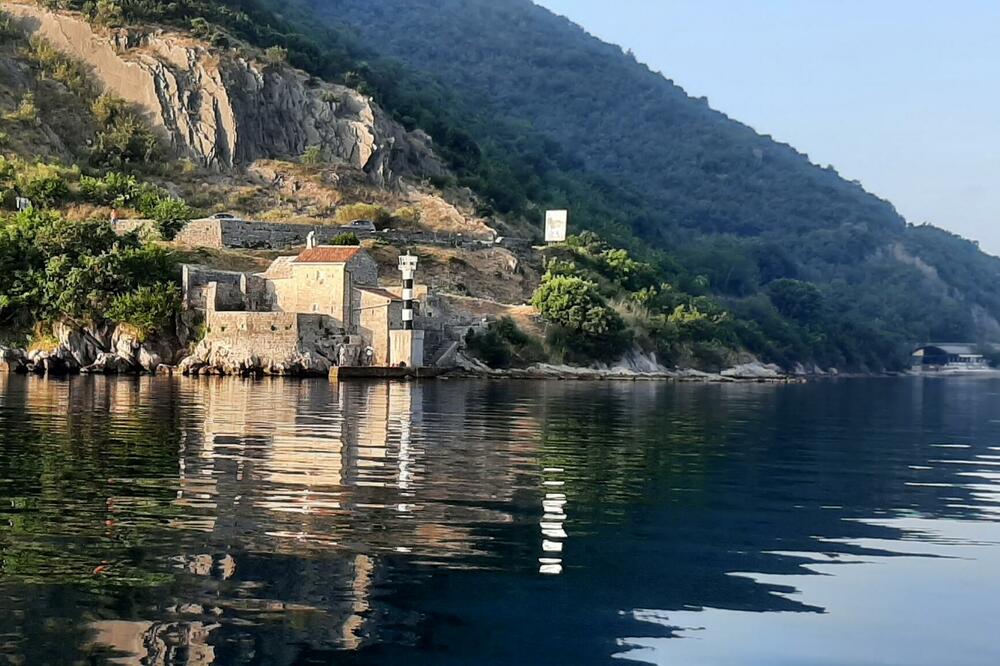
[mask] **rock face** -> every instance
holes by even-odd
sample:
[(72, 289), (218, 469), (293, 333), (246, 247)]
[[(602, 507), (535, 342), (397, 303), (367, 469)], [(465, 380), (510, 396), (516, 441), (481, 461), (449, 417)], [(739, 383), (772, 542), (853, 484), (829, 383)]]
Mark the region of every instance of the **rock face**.
[(787, 376), (779, 366), (775, 365), (766, 365), (759, 363), (748, 363), (725, 370), (720, 375), (726, 378), (744, 380), (778, 380), (785, 379)]
[(264, 355), (247, 355), (236, 352), (225, 345), (206, 340), (199, 343), (191, 355), (182, 360), (176, 370), (182, 374), (191, 376), (200, 375), (240, 376), (244, 377), (268, 375), (275, 376), (323, 377), (328, 375), (333, 363), (330, 358), (316, 350), (304, 350), (286, 357), (277, 358)]
[(120, 374), (155, 373), (166, 363), (174, 363), (184, 351), (176, 341), (161, 340), (139, 341), (127, 326), (88, 328), (76, 328), (60, 323), (53, 325), (53, 333), (59, 344), (52, 350), (33, 350), (29, 352), (21, 349), (0, 347), (0, 372), (17, 373), (29, 373), (52, 376), (80, 373), (91, 374)]
[(42, 37), (65, 54), (89, 64), (104, 90), (139, 107), (175, 150), (208, 167), (223, 170), (247, 165), (261, 158), (297, 158), (309, 147), (318, 146), (326, 159), (364, 170), (375, 185), (389, 186), (415, 166), (427, 176), (444, 170), (429, 148), (429, 138), (419, 133), (409, 133), (388, 118), (370, 99), (347, 87), (320, 82), (286, 65), (265, 65), (242, 56), (235, 50), (212, 49), (181, 34), (166, 32), (139, 32), (133, 29), (98, 30), (77, 15), (52, 12), (34, 5), (7, 2), (3, 8), (23, 31)]

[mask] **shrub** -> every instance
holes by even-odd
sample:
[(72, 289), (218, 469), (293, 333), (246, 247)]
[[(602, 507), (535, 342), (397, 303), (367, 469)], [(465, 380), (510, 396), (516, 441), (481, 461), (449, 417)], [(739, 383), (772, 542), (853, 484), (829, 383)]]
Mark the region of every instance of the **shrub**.
[(86, 176), (82, 176), (80, 180), (80, 194), (86, 201), (100, 205), (125, 206), (135, 204), (141, 190), (138, 181), (134, 176), (113, 171), (108, 173), (102, 178), (98, 178)]
[(38, 118), (38, 111), (33, 93), (26, 93), (19, 103), (18, 108), (14, 111), (5, 115), (6, 120), (11, 122), (26, 123), (24, 124), (36, 122)]
[(621, 354), (627, 345), (628, 339), (622, 317), (605, 302), (594, 283), (575, 276), (546, 273), (531, 302), (546, 319), (560, 327), (566, 334), (566, 350), (570, 355), (583, 359), (611, 360)]
[(66, 201), (70, 195), (70, 189), (67, 180), (67, 171), (57, 166), (43, 163), (37, 163), (33, 165), (20, 165), (16, 170), (15, 182), (16, 188), (21, 195), (31, 200), (34, 206), (43, 208), (57, 205)]
[(277, 66), (287, 64), (289, 55), (288, 49), (278, 46), (271, 46), (264, 51), (264, 60), (267, 64)]
[(125, 24), (125, 19), (121, 5), (115, 0), (97, 0), (93, 10), (93, 18), (98, 23), (110, 27), (119, 27)]
[(492, 368), (509, 368), (513, 359), (513, 352), (509, 343), (491, 326), (486, 331), (476, 332), (471, 328), (465, 337), (467, 348), (478, 358)]
[(545, 318), (570, 330), (575, 330), (590, 336), (602, 337), (614, 334), (622, 328), (621, 317), (609, 307), (598, 292), (594, 284), (578, 277), (568, 276), (550, 276), (546, 275), (533, 297), (532, 302)]
[(330, 244), (336, 246), (359, 246), (361, 243), (357, 236), (354, 232), (346, 232), (348, 233), (339, 234), (331, 240)]
[(181, 305), (181, 293), (177, 285), (170, 283), (158, 283), (148, 286), (143, 286), (114, 298), (107, 312), (107, 318), (112, 321), (126, 324), (134, 328), (141, 341), (156, 333), (166, 333), (172, 325), (174, 317), (179, 313)]
[(346, 225), (358, 220), (369, 220), (380, 226), (388, 224), (392, 217), (384, 207), (376, 205), (364, 203), (357, 203), (339, 207), (336, 212), (335, 219), (338, 224)]
[(392, 218), (402, 224), (408, 226), (416, 226), (421, 220), (422, 214), (419, 208), (408, 206), (399, 208), (392, 214)]
[(72, 92), (81, 97), (90, 98), (96, 95), (91, 79), (84, 65), (66, 56), (45, 40), (37, 37), (31, 37), (28, 55), (45, 76), (62, 83)]
[(0, 221), (0, 325), (27, 319), (44, 322), (65, 319), (80, 323), (100, 322), (105, 319), (113, 301), (119, 296), (156, 283), (169, 283), (175, 279), (176, 264), (173, 255), (154, 245), (144, 245), (135, 234), (117, 235), (107, 220), (68, 221), (52, 211), (34, 209)]
[(107, 95), (102, 95), (92, 104), (92, 110), (102, 129), (97, 132), (95, 139), (92, 159), (96, 164), (104, 166), (119, 166), (136, 163), (140, 164), (150, 162), (158, 152), (159, 144), (155, 134), (138, 112), (123, 100)]
[(308, 166), (320, 166), (324, 161), (323, 153), (321, 147), (317, 145), (314, 145), (307, 148), (300, 158), (301, 163)]
[(172, 240), (193, 216), (193, 210), (182, 200), (170, 198), (166, 198), (158, 201), (148, 214), (157, 224), (157, 228), (164, 240)]
[(466, 346), (474, 355), (492, 368), (506, 368), (511, 366), (515, 360), (523, 362), (534, 362), (542, 359), (544, 355), (538, 342), (523, 332), (512, 318), (506, 316), (488, 326), (486, 331), (477, 332), (470, 328), (465, 337)]

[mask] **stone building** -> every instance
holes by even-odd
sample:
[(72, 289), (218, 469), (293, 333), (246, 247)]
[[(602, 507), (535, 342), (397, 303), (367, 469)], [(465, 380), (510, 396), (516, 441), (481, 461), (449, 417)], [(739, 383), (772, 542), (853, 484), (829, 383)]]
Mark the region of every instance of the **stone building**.
[[(404, 331), (402, 293), (378, 286), (378, 264), (359, 246), (317, 246), (311, 238), (307, 248), (296, 256), (278, 257), (264, 273), (237, 273), (187, 265), (183, 266), (184, 309), (204, 315), (205, 336), (200, 346), (227, 359), (256, 359), (264, 368), (304, 358), (310, 366), (306, 370), (320, 372), (330, 364), (419, 367), (423, 365), (423, 330)], [(427, 288), (417, 288), (418, 299), (427, 295)]]

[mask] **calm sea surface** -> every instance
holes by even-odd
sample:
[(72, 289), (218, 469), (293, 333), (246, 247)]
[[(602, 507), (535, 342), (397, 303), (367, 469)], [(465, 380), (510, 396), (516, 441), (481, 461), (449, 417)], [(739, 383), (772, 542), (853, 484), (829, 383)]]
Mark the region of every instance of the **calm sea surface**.
[(1000, 653), (1000, 379), (860, 379), (796, 386), (443, 381), (418, 384), (333, 384), (325, 382), (82, 378), (64, 382), (0, 375), (0, 664), (452, 664), (901, 665), (997, 665)]

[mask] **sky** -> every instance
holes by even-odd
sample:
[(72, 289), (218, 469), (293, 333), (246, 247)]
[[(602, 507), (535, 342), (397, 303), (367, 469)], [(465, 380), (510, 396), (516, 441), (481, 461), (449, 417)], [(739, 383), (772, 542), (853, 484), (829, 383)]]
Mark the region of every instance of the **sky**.
[(1000, 0), (534, 0), (571, 19), (602, 39), (631, 49), (638, 59), (683, 87), (691, 96), (708, 98), (712, 107), (807, 154), (816, 164), (834, 166), (844, 178), (860, 181), (868, 190), (891, 201), (912, 224), (929, 222), (981, 242), (983, 249), (1000, 256)]

